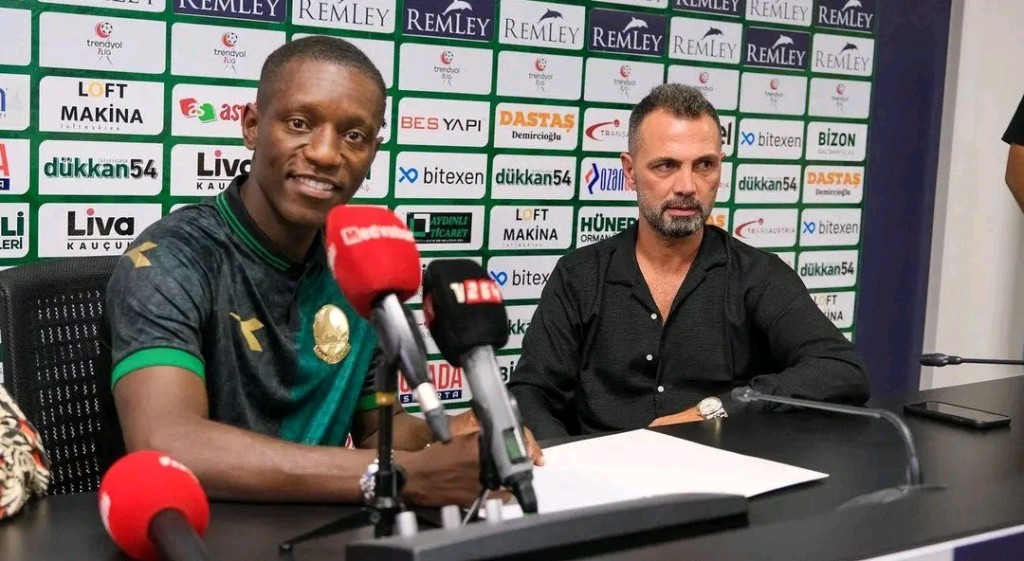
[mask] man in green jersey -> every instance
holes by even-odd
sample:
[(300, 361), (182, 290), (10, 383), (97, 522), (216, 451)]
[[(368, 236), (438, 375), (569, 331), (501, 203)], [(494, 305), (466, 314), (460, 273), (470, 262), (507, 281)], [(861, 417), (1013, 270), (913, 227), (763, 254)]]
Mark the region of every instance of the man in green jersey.
[[(261, 74), (256, 103), (247, 105), (241, 120), (245, 145), (253, 151), (250, 174), (239, 176), (217, 197), (172, 213), (143, 232), (122, 258), (109, 284), (108, 307), (112, 333), (113, 389), (127, 450), (161, 449), (191, 468), (213, 497), (244, 500), (356, 502), (363, 499), (358, 482), (374, 459), (377, 427), (373, 388), (377, 341), (371, 325), (356, 314), (335, 283), (327, 263), (321, 234), (329, 210), (350, 200), (363, 181), (382, 141), (378, 134), (384, 122), (386, 90), (380, 73), (363, 53), (343, 39), (314, 36), (285, 44), (268, 57)], [(424, 421), (395, 409), (396, 460), (408, 473), (404, 498), (418, 505), (469, 504), (479, 488), (477, 426), (471, 414), (453, 417), (453, 443), (427, 447), (431, 435)], [(342, 447), (350, 432), (357, 450)]]

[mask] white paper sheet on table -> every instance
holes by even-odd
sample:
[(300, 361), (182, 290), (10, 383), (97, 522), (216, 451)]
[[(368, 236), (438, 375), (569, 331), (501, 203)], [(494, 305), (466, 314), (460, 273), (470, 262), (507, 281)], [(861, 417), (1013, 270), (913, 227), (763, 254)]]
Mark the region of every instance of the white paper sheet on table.
[[(679, 493), (722, 493), (742, 495), (749, 498), (767, 492), (828, 477), (827, 474), (710, 447), (648, 430), (643, 429), (570, 443), (544, 449), (545, 466), (533, 469), (534, 487), (541, 513), (560, 511), (647, 497)], [(517, 503), (505, 507), (503, 517), (508, 518), (523, 516)]]

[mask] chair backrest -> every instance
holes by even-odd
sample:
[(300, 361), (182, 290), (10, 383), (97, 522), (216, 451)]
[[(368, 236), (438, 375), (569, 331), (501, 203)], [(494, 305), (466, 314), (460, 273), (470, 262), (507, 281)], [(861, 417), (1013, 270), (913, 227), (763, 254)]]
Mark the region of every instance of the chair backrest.
[(60, 259), (35, 263), (0, 271), (0, 343), (2, 347), (2, 379), (5, 387), (40, 433), (51, 463), (52, 481), (49, 494), (96, 491), (102, 475), (113, 461), (123, 453), (123, 442), (110, 388), (110, 357), (109, 334), (104, 314), (106, 287), (119, 256)]

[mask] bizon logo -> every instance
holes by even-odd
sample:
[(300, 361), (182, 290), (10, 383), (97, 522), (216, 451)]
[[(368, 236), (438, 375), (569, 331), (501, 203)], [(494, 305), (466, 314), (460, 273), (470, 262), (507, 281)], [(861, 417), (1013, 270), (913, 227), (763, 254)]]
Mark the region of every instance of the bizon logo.
[(59, 257), (122, 254), (137, 235), (161, 218), (161, 204), (79, 204), (47, 203), (39, 208), (39, 223), (44, 224), (53, 231), (39, 231), (39, 257)]
[(738, 70), (707, 68), (699, 66), (685, 66), (671, 65), (668, 70), (668, 82), (684, 84), (697, 88), (712, 105), (719, 111), (733, 111), (737, 109), (740, 80), (740, 74)]
[(870, 76), (872, 72), (875, 41), (873, 39), (817, 33), (814, 37), (812, 67), (813, 72), (861, 76)]
[(761, 204), (766, 203), (785, 204), (796, 203), (800, 197), (801, 165), (749, 164), (743, 163), (738, 166), (736, 182), (736, 191), (735, 202), (740, 203), (752, 203)]
[(30, 80), (28, 75), (8, 74), (0, 74), (0, 130), (25, 130), (29, 126), (30, 104)]
[(855, 250), (841, 250), (837, 251), (807, 251), (799, 253), (797, 272), (808, 289), (829, 288), (841, 288), (850, 287), (855, 284), (858, 265), (859, 252)]
[(748, 113), (766, 113), (784, 115), (803, 115), (805, 111), (807, 84), (807, 78), (799, 76), (753, 73), (744, 71), (742, 82), (740, 109)]
[(627, 182), (620, 160), (616, 158), (584, 158), (581, 163), (580, 172), (582, 179), (580, 183), (579, 200), (635, 201), (637, 197), (635, 187)]
[(825, 246), (852, 246), (859, 243), (861, 230), (861, 209), (824, 209), (805, 209), (801, 215), (800, 242), (800, 247)]
[(608, 52), (624, 54), (643, 55), (660, 57), (664, 55), (666, 32), (666, 18), (663, 16), (645, 13), (603, 9), (597, 8), (590, 11), (590, 41), (587, 48), (592, 52)]
[(747, 42), (744, 62), (747, 66), (793, 70), (806, 70), (808, 66), (808, 54), (810, 42), (809, 33), (787, 30), (780, 30), (752, 27), (747, 30)]
[(173, 11), (177, 13), (201, 16), (270, 22), (283, 23), (286, 16), (286, 5), (285, 0), (173, 0)]
[(30, 141), (26, 139), (1, 139), (0, 144), (0, 196), (7, 195), (22, 195), (28, 192), (30, 174), (29, 169), (29, 161)]
[(590, 57), (587, 62), (585, 98), (590, 101), (599, 101), (613, 103), (638, 103), (654, 87), (664, 82), (664, 68), (661, 64)]
[(410, 198), (467, 199), (483, 199), (486, 190), (487, 162), (487, 154), (466, 154), (423, 152), (400, 152), (397, 157), (395, 166), (396, 188), (395, 196)]
[(404, 98), (399, 101), (398, 114), (398, 139), (399, 143), (423, 145), (483, 147), (488, 143), (490, 128), (490, 105), (486, 102), (412, 98)]
[(511, 206), (495, 206), (490, 211), (489, 249), (509, 250), (534, 249), (540, 250), (555, 249), (568, 249), (572, 242), (572, 231), (573, 207), (567, 206), (535, 207)]
[(491, 0), (404, 0), (405, 17), (403, 31), (405, 35), (414, 36), (440, 37), (452, 39), (462, 39), (474, 41), (490, 41), (494, 34), (495, 1)]
[(745, 13), (745, 4), (747, 0), (672, 0), (672, 7), (677, 10), (718, 15), (735, 17), (739, 17)]
[(492, 52), (486, 49), (406, 43), (401, 46), (400, 57), (399, 84), (401, 89), (448, 93), (487, 94), (491, 93), (492, 63)]
[(587, 151), (608, 152), (625, 152), (628, 148), (628, 127), (630, 111), (626, 110), (599, 108), (590, 107), (585, 110), (584, 117), (583, 149)]
[(517, 256), (509, 256), (493, 257), (488, 260), (487, 267), (489, 276), (499, 285), (504, 300), (529, 299), (539, 299), (542, 291), (548, 281), (560, 255), (541, 256)]
[(399, 205), (394, 212), (407, 226), (412, 233), (421, 251), (445, 251), (478, 250), (482, 247), (484, 210), (484, 206), (431, 206)]
[(671, 37), (668, 55), (673, 58), (697, 61), (736, 64), (740, 62), (740, 48), (743, 28), (742, 24), (712, 20), (678, 17), (673, 17), (671, 24)]
[(748, 0), (747, 9), (747, 20), (794, 25), (810, 26), (812, 18), (812, 6), (813, 0)]
[(41, 131), (128, 134), (160, 134), (163, 130), (163, 83), (124, 81), (105, 81), (64, 77), (46, 76), (40, 80), (39, 127)]
[(502, 8), (499, 30), (499, 43), (573, 50), (581, 50), (584, 45), (584, 33), (585, 7), (529, 0), (504, 0), (500, 3)]
[(29, 251), (30, 212), (28, 203), (1, 203), (0, 208), (0, 258), (18, 258), (25, 257)]
[(819, 78), (811, 78), (808, 114), (814, 116), (867, 119), (871, 93), (871, 83), (862, 81)]
[(165, 69), (165, 46), (163, 41), (153, 41), (152, 37), (165, 37), (165, 22), (50, 12), (45, 12), (40, 15), (40, 34), (47, 39), (40, 42), (40, 66), (107, 71), (161, 74)]
[(505, 148), (536, 148), (570, 150), (575, 149), (577, 145), (578, 127), (578, 108), (565, 106), (548, 106), (508, 103), (498, 103), (495, 110), (495, 119), (494, 146)]
[(576, 180), (575, 171), (576, 159), (570, 156), (546, 156), (506, 155), (495, 155), (492, 163), (491, 192), (491, 199), (569, 200), (573, 198)]
[(634, 207), (617, 206), (613, 207), (601, 207), (587, 206), (579, 209), (577, 224), (577, 248), (601, 241), (611, 237), (627, 229), (636, 223), (638, 218), (638, 210)]
[(258, 80), (263, 63), (272, 51), (286, 42), (284, 32), (179, 23), (174, 23), (171, 32), (171, 73), (177, 75), (234, 78)]
[(797, 239), (797, 209), (736, 209), (733, 219), (734, 226), (733, 231), (734, 237), (752, 246), (762, 248), (769, 247), (778, 248), (795, 246)]
[(509, 51), (501, 51), (498, 55), (498, 65), (501, 70), (498, 76), (497, 93), (503, 96), (569, 100), (580, 100), (583, 72), (583, 58), (549, 54), (540, 54)]
[(840, 292), (816, 293), (811, 294), (812, 299), (825, 316), (839, 329), (844, 329), (852, 326), (855, 306), (855, 297), (856, 293), (853, 291), (844, 291)]
[(292, 0), (292, 24), (326, 28), (365, 31), (380, 33), (393, 33), (395, 26), (396, 0), (361, 0), (353, 2), (342, 0)]
[(804, 124), (800, 121), (790, 121), (759, 119), (744, 119), (740, 121), (739, 134), (739, 156), (743, 158), (784, 159), (798, 159), (802, 156), (804, 141)]
[(174, 107), (172, 111), (172, 134), (180, 136), (220, 137), (239, 138), (241, 134), (240, 123), (246, 103), (255, 101), (257, 89), (251, 88), (186, 84), (177, 84), (172, 91)]
[(863, 189), (864, 167), (834, 166), (819, 166), (806, 166), (804, 173), (804, 203), (860, 203), (863, 197)]
[(867, 128), (866, 124), (812, 122), (808, 126), (808, 137), (806, 159), (813, 160), (862, 161), (866, 158)]
[(876, 13), (876, 0), (819, 0), (816, 17), (816, 25), (820, 27), (832, 28), (850, 31), (870, 32), (874, 30), (874, 17)]
[(184, 144), (176, 144), (171, 151), (171, 178), (170, 187), (172, 196), (209, 196), (218, 194), (225, 189), (236, 176), (250, 173), (252, 152), (243, 146), (215, 146)]
[(39, 149), (39, 162), (40, 170), (38, 188), (40, 195), (80, 195), (149, 196), (158, 194), (162, 188), (163, 152), (161, 143), (133, 143), (87, 142), (56, 140), (46, 140), (41, 143)]

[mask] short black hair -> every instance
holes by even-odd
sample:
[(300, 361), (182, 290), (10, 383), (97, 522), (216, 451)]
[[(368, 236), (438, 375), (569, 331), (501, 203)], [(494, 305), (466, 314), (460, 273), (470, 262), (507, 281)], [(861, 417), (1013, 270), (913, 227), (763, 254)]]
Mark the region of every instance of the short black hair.
[(635, 106), (630, 115), (628, 134), (628, 151), (633, 154), (638, 144), (638, 130), (644, 118), (655, 110), (662, 109), (669, 112), (676, 117), (688, 119), (697, 119), (705, 115), (711, 117), (717, 127), (722, 126), (716, 109), (696, 87), (674, 83), (668, 83), (657, 86)]
[(373, 81), (379, 90), (382, 100), (386, 99), (386, 85), (379, 70), (364, 52), (351, 43), (340, 38), (320, 35), (313, 35), (286, 43), (271, 53), (262, 66), (257, 95), (257, 107), (264, 107), (270, 104), (273, 95), (281, 85), (279, 81), (282, 70), (289, 63), (296, 60), (304, 59), (328, 62), (360, 71)]

